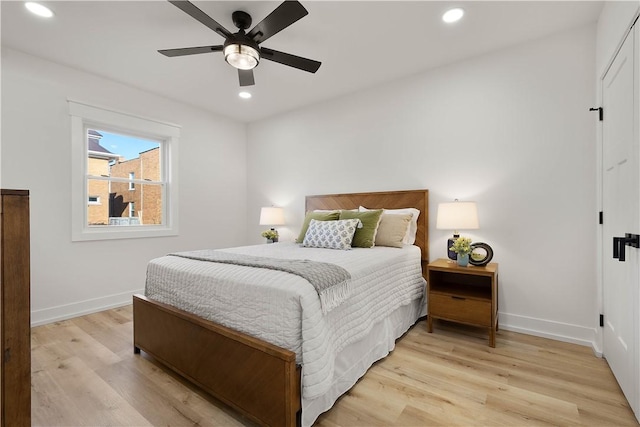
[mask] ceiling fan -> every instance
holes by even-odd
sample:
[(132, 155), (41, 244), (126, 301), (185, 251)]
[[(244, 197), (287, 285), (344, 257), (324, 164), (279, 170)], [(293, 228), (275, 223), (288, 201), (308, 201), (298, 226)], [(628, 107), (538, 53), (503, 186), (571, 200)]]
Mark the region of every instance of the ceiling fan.
[(223, 51), (227, 63), (238, 69), (240, 86), (249, 86), (255, 84), (253, 70), (259, 63), (262, 58), (312, 73), (319, 69), (321, 62), (274, 50), (258, 45), (308, 14), (307, 10), (297, 1), (285, 1), (246, 34), (245, 31), (251, 26), (252, 20), (251, 16), (243, 11), (235, 11), (232, 15), (233, 24), (240, 30), (233, 34), (189, 1), (169, 1), (169, 2), (214, 31), (226, 39), (223, 45), (218, 45), (158, 50), (162, 55), (172, 57)]

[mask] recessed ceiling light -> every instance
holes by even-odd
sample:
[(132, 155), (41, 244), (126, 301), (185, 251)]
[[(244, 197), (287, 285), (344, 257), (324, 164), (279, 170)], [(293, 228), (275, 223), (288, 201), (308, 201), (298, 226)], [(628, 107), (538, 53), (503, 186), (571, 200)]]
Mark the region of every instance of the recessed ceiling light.
[(462, 18), (464, 14), (464, 10), (461, 8), (454, 8), (445, 12), (442, 17), (442, 20), (447, 23), (453, 23), (458, 21)]
[(239, 91), (239, 96), (244, 99), (248, 99), (252, 97), (252, 94), (248, 92), (244, 91), (240, 92)]
[(25, 7), (31, 12), (39, 16), (49, 18), (53, 16), (54, 15), (52, 11), (52, 10), (45, 6), (38, 3), (32, 2), (26, 2)]

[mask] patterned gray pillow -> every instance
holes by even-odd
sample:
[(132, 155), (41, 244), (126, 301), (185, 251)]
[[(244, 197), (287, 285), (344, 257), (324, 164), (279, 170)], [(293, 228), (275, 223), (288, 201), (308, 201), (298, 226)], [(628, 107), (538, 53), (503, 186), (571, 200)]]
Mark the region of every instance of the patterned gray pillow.
[(350, 249), (354, 234), (360, 223), (360, 219), (353, 219), (329, 221), (320, 221), (312, 219), (306, 232), (302, 245), (304, 247), (336, 249), (346, 250)]

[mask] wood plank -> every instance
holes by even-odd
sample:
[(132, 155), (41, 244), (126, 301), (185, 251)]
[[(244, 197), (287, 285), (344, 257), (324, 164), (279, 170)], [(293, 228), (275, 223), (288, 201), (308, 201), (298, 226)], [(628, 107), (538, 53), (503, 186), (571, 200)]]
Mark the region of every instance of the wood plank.
[[(34, 395), (39, 396), (35, 401), (39, 404), (35, 408), (34, 425), (52, 425), (47, 411), (43, 411), (42, 403), (47, 402), (59, 411), (61, 406), (65, 409), (66, 415), (73, 419), (73, 424), (77, 426), (92, 426), (96, 425), (115, 426), (127, 425), (148, 426), (153, 425), (107, 382), (98, 376), (89, 366), (86, 362), (78, 357), (71, 357), (56, 364), (48, 365), (45, 370), (40, 371), (38, 386), (34, 385)], [(56, 415), (60, 419), (60, 412)]]
[[(52, 326), (48, 325), (34, 333), (34, 344), (32, 348), (32, 355), (36, 353), (40, 357), (38, 360), (43, 369), (47, 369), (51, 364), (56, 365), (59, 361), (68, 359), (75, 356), (83, 359), (90, 369), (95, 370), (119, 362), (121, 358), (100, 342), (89, 335), (76, 325), (75, 322), (65, 321)], [(48, 329), (48, 334), (44, 332)]]
[(242, 426), (250, 422), (233, 411), (223, 408), (217, 408), (207, 396), (205, 392), (201, 391), (202, 396), (190, 392), (187, 382), (176, 376), (167, 376), (157, 362), (147, 358), (133, 357), (97, 371), (98, 375), (108, 382), (113, 389), (140, 412), (153, 425), (161, 425), (238, 426)]
[[(375, 364), (356, 385), (315, 423), (320, 427), (375, 426), (531, 426), (554, 425), (597, 426), (638, 426), (637, 422), (604, 360), (596, 358), (586, 347), (505, 331), (498, 331), (496, 348), (487, 347), (485, 332), (481, 329), (440, 322), (437, 335), (426, 333), (425, 321), (421, 321), (399, 340), (390, 356)], [(33, 425), (106, 425), (97, 417), (103, 417), (114, 425), (255, 425), (193, 384), (166, 370), (150, 357), (132, 354), (131, 347), (133, 337), (130, 306), (115, 313), (105, 312), (100, 318), (104, 324), (79, 318), (33, 329)], [(82, 355), (76, 356), (69, 353), (69, 339), (77, 336), (83, 344)], [(107, 358), (105, 351), (116, 351), (127, 344), (130, 351)], [(128, 337), (116, 328), (129, 325)], [(111, 337), (105, 332), (112, 328), (116, 331)], [(56, 363), (65, 363), (66, 368), (60, 369)], [(100, 363), (88, 360), (94, 357), (101, 359)]]
[(128, 317), (124, 315), (125, 311), (121, 308), (92, 314), (74, 319), (74, 325), (84, 331), (111, 351), (119, 355), (123, 353), (129, 353), (131, 350), (131, 343), (125, 340), (131, 335), (131, 328), (132, 312), (130, 312)]

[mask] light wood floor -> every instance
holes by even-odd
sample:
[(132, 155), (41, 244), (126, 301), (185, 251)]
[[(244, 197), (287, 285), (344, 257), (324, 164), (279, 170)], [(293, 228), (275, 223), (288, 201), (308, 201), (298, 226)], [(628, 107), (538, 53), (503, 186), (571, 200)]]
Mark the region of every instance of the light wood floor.
[[(605, 361), (594, 357), (589, 348), (505, 331), (498, 331), (496, 348), (488, 348), (486, 335), (476, 329), (436, 322), (433, 334), (428, 334), (423, 320), (401, 338), (392, 354), (372, 367), (362, 380), (317, 421), (317, 426), (495, 426), (562, 425), (631, 426), (638, 425)], [(128, 306), (39, 327), (32, 329), (32, 421), (34, 426), (161, 426), (246, 426), (250, 423), (195, 387), (169, 373), (146, 355), (134, 355), (132, 347), (132, 310)]]

